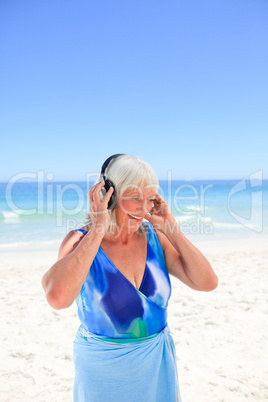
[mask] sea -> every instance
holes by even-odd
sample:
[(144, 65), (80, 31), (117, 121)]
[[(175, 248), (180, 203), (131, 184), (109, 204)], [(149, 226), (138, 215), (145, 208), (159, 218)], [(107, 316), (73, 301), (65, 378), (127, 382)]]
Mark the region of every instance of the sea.
[[(268, 180), (264, 180), (260, 171), (248, 177), (232, 180), (161, 180), (159, 192), (168, 203), (183, 233), (192, 241), (268, 237)], [(64, 182), (49, 180), (42, 180), (36, 176), (33, 180), (26, 181), (18, 179), (0, 184), (0, 249), (26, 245), (51, 244), (60, 243), (69, 231), (83, 226), (88, 209), (88, 202), (87, 193), (96, 180)]]

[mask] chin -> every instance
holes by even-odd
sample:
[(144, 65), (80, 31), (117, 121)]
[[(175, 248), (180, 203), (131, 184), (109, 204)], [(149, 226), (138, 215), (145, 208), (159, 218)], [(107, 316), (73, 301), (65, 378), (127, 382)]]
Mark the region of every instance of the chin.
[(142, 224), (143, 220), (139, 221), (141, 222), (129, 221), (128, 222), (127, 229), (129, 233), (133, 233), (137, 232), (140, 228)]

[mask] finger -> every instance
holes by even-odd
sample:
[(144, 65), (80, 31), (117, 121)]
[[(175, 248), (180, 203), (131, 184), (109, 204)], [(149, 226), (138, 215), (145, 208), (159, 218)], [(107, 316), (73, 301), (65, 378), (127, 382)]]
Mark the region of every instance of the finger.
[(94, 184), (96, 185), (93, 185), (91, 189), (89, 190), (88, 194), (88, 198), (90, 202), (93, 202), (94, 198), (94, 193), (96, 190), (96, 188), (98, 184)]
[(97, 183), (94, 187), (93, 195), (93, 199), (94, 201), (99, 203), (100, 201), (100, 194), (102, 189), (105, 185), (105, 184), (104, 180), (99, 183)]
[(156, 201), (155, 203), (154, 201), (154, 205), (151, 211), (151, 214), (155, 214), (155, 215), (159, 214), (161, 210), (161, 205), (163, 203), (157, 200)]
[(153, 208), (155, 209), (151, 210), (151, 216), (155, 216), (160, 214), (160, 208)]
[(98, 189), (101, 190), (101, 187), (102, 189), (105, 185), (105, 181), (103, 179), (101, 182), (97, 184)]
[(151, 215), (147, 213), (144, 218), (150, 222), (151, 222), (152, 216)]
[(91, 204), (93, 201), (93, 196), (94, 188), (93, 187), (89, 190), (88, 195), (88, 199)]
[(114, 191), (113, 187), (110, 187), (109, 190), (108, 190), (103, 198), (103, 202), (108, 204), (109, 201), (112, 195), (112, 194)]
[(158, 203), (166, 203), (165, 199), (160, 195), (161, 194), (156, 193), (155, 198)]

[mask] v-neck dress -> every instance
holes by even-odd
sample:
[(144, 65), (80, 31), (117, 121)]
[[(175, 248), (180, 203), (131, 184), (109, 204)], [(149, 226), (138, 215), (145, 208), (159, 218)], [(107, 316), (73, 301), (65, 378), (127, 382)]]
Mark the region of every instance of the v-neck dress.
[[(147, 226), (147, 258), (142, 282), (138, 290), (120, 271), (112, 262), (101, 247), (100, 247), (90, 268), (88, 274), (77, 299), (78, 315), (82, 326), (85, 330), (98, 336), (120, 339), (128, 339), (148, 337), (158, 333), (167, 326), (167, 307), (171, 292), (171, 286), (163, 252), (155, 232), (150, 223), (148, 221)], [(85, 234), (87, 232), (80, 230)]]

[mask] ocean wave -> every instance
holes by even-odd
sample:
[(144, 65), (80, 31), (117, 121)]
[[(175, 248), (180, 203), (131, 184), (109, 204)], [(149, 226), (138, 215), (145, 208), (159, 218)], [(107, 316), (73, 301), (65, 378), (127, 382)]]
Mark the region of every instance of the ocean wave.
[(31, 213), (29, 214), (27, 210), (18, 210), (20, 209), (12, 211), (0, 210), (0, 222), (7, 223), (31, 222), (46, 221), (60, 221), (65, 219), (78, 218), (84, 220), (86, 215), (87, 211), (83, 210), (73, 210), (69, 212), (71, 213), (66, 213), (61, 210), (50, 213), (46, 212), (38, 213)]
[(19, 215), (16, 213), (12, 211), (0, 211), (0, 221), (5, 221), (3, 222), (10, 223), (19, 222)]
[(177, 223), (181, 224), (179, 223), (195, 220), (196, 218), (196, 216), (192, 215), (188, 216), (182, 215), (184, 216), (180, 216), (175, 218), (177, 222)]
[(187, 205), (189, 206), (183, 206), (182, 208), (186, 209), (184, 210), (193, 211), (199, 212), (201, 211), (201, 207), (199, 206), (191, 205)]
[(50, 240), (52, 241), (46, 240), (48, 241), (26, 242), (16, 242), (10, 243), (0, 244), (0, 249), (2, 250), (16, 248), (20, 248), (24, 247), (31, 248), (37, 248), (47, 246), (57, 247), (60, 245), (61, 241), (62, 240)]
[[(216, 228), (229, 229), (240, 229), (245, 227), (244, 225), (238, 222), (236, 223), (229, 223), (216, 221), (212, 223)], [(247, 223), (246, 227), (250, 229), (254, 229), (255, 225), (253, 224)]]
[(184, 216), (179, 216), (175, 218), (178, 224), (179, 223), (188, 222), (190, 221), (195, 222), (199, 222), (208, 223), (212, 222), (212, 218), (210, 217), (204, 217), (193, 215), (188, 216), (186, 215), (182, 215)]
[[(209, 225), (220, 231), (223, 230), (224, 232), (227, 231), (231, 232), (233, 230), (244, 230), (245, 226), (239, 222), (227, 222), (219, 221), (214, 218), (210, 217), (200, 217), (202, 216), (197, 217), (193, 215), (191, 216), (180, 216), (175, 218), (178, 224), (181, 225), (185, 224), (192, 225)], [(247, 223), (245, 228), (254, 230), (255, 226), (254, 223)]]

